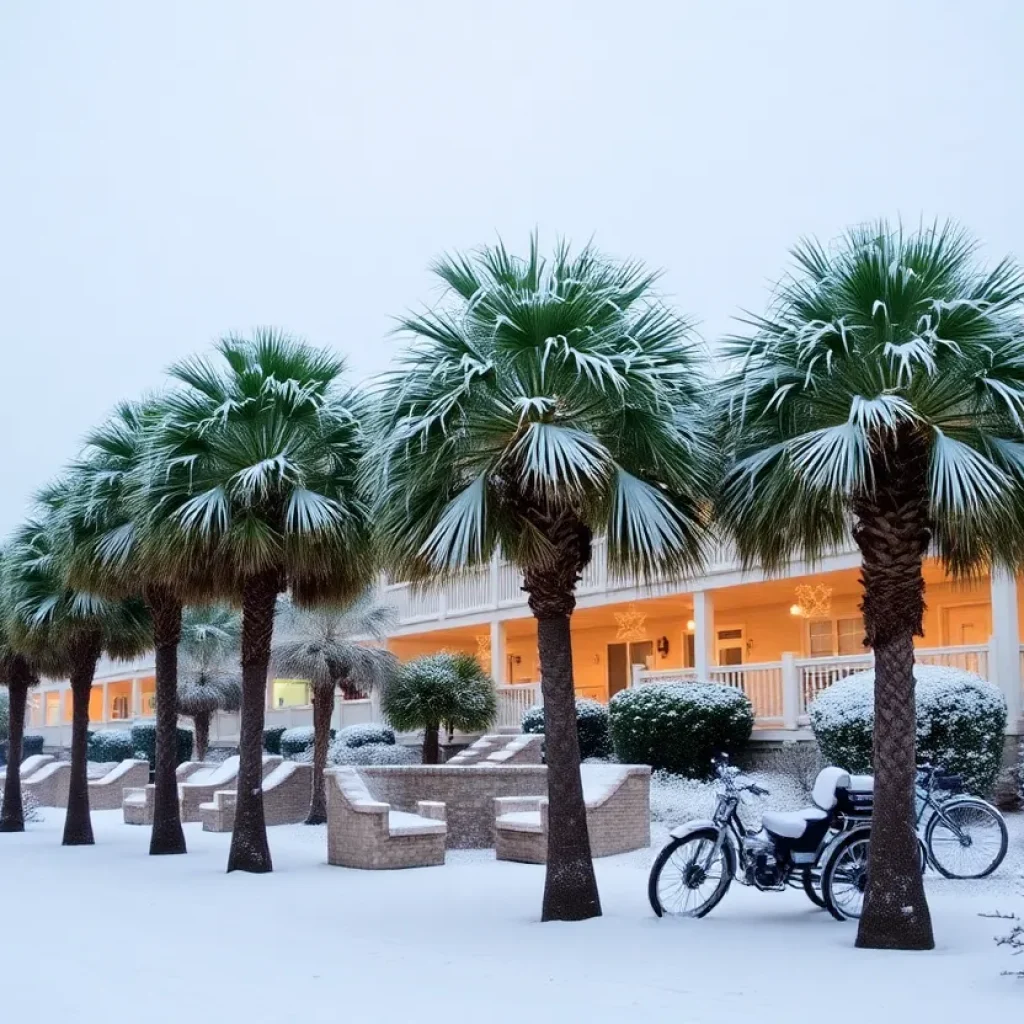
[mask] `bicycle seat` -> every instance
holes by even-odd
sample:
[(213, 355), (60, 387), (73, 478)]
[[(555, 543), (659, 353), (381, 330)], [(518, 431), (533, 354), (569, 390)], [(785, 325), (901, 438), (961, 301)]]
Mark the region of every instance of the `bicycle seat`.
[(798, 839), (804, 836), (810, 823), (826, 821), (837, 802), (837, 790), (850, 787), (850, 774), (843, 769), (836, 767), (826, 767), (819, 772), (812, 791), (812, 799), (815, 806), (791, 812), (768, 812), (762, 815), (762, 825), (770, 833), (779, 837), (791, 839)]

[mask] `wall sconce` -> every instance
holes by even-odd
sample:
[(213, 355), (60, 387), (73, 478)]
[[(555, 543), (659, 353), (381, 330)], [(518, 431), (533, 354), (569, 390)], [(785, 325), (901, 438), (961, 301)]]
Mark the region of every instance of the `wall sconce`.
[(695, 630), (695, 620), (689, 619), (686, 623), (686, 627), (687, 631), (692, 632)]
[(670, 647), (668, 636), (662, 636), (657, 640), (656, 647), (658, 654), (665, 658), (668, 655)]
[(798, 617), (802, 617), (803, 613), (803, 610), (800, 605), (794, 604), (790, 606), (789, 612), (793, 616)]

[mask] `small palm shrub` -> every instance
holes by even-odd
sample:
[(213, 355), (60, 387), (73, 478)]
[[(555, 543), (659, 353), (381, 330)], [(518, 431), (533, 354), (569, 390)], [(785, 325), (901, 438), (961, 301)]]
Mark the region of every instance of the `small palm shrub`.
[(701, 779), (712, 775), (712, 758), (721, 753), (733, 754), (741, 749), (749, 739), (754, 723), (753, 707), (745, 694), (735, 688), (709, 683), (693, 683), (676, 685), (655, 685), (620, 691), (611, 700), (609, 706), (610, 732), (616, 755), (621, 762), (648, 764), (654, 768)]
[(136, 748), (133, 742), (131, 730), (109, 730), (89, 733), (88, 744), (88, 760), (92, 762), (109, 763), (133, 758)]
[[(575, 702), (577, 727), (581, 759), (609, 757), (613, 751), (609, 727), (609, 716), (607, 707), (599, 702), (589, 698), (577, 698)], [(535, 705), (524, 712), (521, 723), (523, 733), (540, 734), (544, 732), (544, 713), (542, 705)]]
[[(1005, 699), (997, 686), (972, 673), (950, 667), (914, 665), (918, 756), (962, 776), (966, 787), (981, 796), (990, 792), (995, 784), (1001, 765), (1007, 714)], [(810, 706), (809, 713), (812, 728), (825, 761), (855, 772), (871, 772), (875, 672), (867, 671), (846, 677), (824, 691)]]
[(487, 731), (497, 715), (497, 699), (492, 681), (473, 656), (466, 654), (440, 653), (423, 657), (402, 665), (383, 692), (382, 710), (391, 725), (399, 731), (424, 730), (423, 764), (437, 764), (439, 759), (439, 732), (442, 725), (451, 732), (458, 730), (469, 733)]

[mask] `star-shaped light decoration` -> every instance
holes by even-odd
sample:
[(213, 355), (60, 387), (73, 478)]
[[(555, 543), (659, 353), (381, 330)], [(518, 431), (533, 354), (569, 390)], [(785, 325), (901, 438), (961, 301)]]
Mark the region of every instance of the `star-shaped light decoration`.
[(618, 626), (616, 639), (620, 641), (627, 641), (640, 640), (646, 638), (647, 632), (645, 627), (646, 615), (637, 610), (635, 603), (631, 602), (627, 607), (626, 611), (621, 613), (614, 613)]
[(807, 585), (800, 585), (795, 588), (795, 594), (797, 602), (792, 608), (793, 613), (806, 618), (825, 618), (829, 616), (831, 609), (832, 588), (824, 585), (820, 584), (815, 586)]
[(480, 634), (475, 637), (477, 648), (477, 659), (486, 670), (490, 671), (491, 653), (491, 639), (489, 634)]

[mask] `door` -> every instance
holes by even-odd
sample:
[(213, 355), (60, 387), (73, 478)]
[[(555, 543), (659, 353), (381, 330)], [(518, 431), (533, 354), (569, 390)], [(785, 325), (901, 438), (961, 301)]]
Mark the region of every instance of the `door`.
[(628, 687), (632, 676), (633, 667), (650, 668), (653, 664), (654, 646), (653, 641), (640, 641), (629, 643), (614, 643), (608, 645), (608, 696), (609, 700), (617, 692)]
[(717, 658), (717, 664), (721, 666), (739, 665), (743, 664), (744, 646), (744, 632), (742, 627), (730, 627), (716, 630)]
[(950, 606), (945, 610), (946, 642), (947, 646), (978, 645), (987, 643), (991, 630), (991, 618), (989, 606), (985, 604)]

